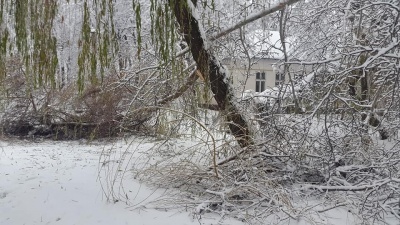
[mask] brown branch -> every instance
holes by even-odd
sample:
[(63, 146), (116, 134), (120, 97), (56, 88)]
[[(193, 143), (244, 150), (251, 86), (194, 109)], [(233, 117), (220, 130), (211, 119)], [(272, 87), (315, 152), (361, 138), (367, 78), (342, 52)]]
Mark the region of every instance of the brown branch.
[(199, 73), (201, 73), (197, 70), (194, 70), (189, 76), (185, 84), (181, 87), (173, 94), (166, 97), (157, 102), (157, 105), (160, 106), (172, 101), (178, 98), (188, 89), (193, 85), (200, 76)]
[[(273, 13), (278, 11), (288, 6), (300, 1), (301, 0), (287, 0), (287, 1), (280, 3), (276, 4), (276, 5), (269, 8), (251, 16), (244, 20), (230, 27), (225, 29), (217, 34), (210, 37), (209, 39), (210, 41), (214, 41), (222, 37), (227, 35), (232, 32), (254, 21)], [(190, 50), (188, 47), (177, 53), (176, 57), (179, 57), (189, 52)]]

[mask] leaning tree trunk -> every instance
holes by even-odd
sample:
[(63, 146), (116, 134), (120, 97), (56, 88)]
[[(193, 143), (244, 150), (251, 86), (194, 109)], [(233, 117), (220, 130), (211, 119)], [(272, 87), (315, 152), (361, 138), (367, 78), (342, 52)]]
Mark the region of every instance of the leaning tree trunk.
[(215, 99), (220, 109), (224, 109), (227, 114), (227, 120), (231, 132), (234, 136), (241, 147), (246, 147), (253, 144), (253, 139), (250, 133), (249, 125), (234, 102), (234, 94), (227, 81), (227, 72), (221, 64), (208, 49), (207, 43), (201, 26), (193, 11), (195, 6), (192, 2), (185, 0), (170, 0), (169, 2), (171, 7), (174, 11), (175, 16), (180, 26), (180, 30), (189, 46), (193, 57), (197, 64), (199, 71), (203, 74), (205, 81), (209, 83)]

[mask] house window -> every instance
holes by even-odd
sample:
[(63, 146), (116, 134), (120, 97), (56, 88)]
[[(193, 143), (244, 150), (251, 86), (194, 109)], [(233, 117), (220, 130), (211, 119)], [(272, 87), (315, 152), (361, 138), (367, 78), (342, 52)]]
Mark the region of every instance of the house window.
[(265, 89), (265, 72), (257, 72), (256, 75), (256, 92), (263, 92)]
[(284, 84), (285, 80), (285, 74), (281, 73), (276, 73), (275, 84), (275, 86), (279, 86), (283, 84)]

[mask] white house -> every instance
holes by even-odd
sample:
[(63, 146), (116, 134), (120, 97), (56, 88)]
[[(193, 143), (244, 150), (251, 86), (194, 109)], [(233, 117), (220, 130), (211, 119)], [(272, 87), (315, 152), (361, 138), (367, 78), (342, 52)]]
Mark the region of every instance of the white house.
[(265, 107), (271, 106), (278, 101), (281, 101), (281, 106), (286, 107), (293, 104), (292, 96), (293, 97), (292, 85), (289, 81), (289, 75), (292, 78), (295, 92), (298, 93), (311, 82), (314, 75), (314, 73), (310, 73), (312, 69), (308, 66), (302, 66), (298, 64), (292, 64), (287, 67), (286, 73), (284, 73), (283, 68), (284, 63), (281, 59), (273, 58), (259, 58), (255, 57), (250, 60), (250, 67), (248, 60), (234, 59), (225, 59), (221, 62), (230, 70), (232, 84), (235, 90), (235, 94), (238, 99), (253, 99), (256, 104)]
[[(266, 58), (255, 58), (251, 60), (251, 66), (246, 65), (242, 64), (239, 60), (223, 59), (223, 64), (230, 69), (233, 86), (239, 89), (238, 95), (240, 95), (243, 91), (248, 90), (252, 90), (255, 92), (262, 92), (268, 89), (284, 84), (287, 80), (284, 74), (278, 69), (280, 61), (278, 59)], [(240, 87), (242, 89), (240, 92)]]
[[(282, 46), (279, 31), (263, 30), (258, 29), (248, 34), (248, 37), (252, 44), (249, 53), (252, 57), (249, 64), (248, 59), (233, 59), (229, 58), (222, 61), (223, 64), (228, 67), (231, 73), (232, 81), (235, 87), (241, 87), (244, 89), (238, 91), (238, 95), (241, 95), (246, 89), (258, 93), (273, 89), (282, 85), (288, 82), (288, 72), (293, 77), (302, 74), (301, 68), (298, 66), (290, 66), (285, 76), (283, 72), (283, 58), (284, 58)], [(285, 39), (286, 46), (286, 50), (290, 52), (292, 39), (289, 37)]]

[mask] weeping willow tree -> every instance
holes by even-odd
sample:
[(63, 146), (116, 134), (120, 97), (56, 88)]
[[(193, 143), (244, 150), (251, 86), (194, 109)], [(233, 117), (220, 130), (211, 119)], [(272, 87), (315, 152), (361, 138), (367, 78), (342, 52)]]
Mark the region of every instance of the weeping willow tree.
[(23, 64), (23, 69), (30, 87), (35, 88), (41, 87), (45, 85), (49, 85), (54, 89), (57, 85), (57, 76), (59, 65), (59, 52), (61, 48), (60, 42), (67, 41), (68, 37), (61, 37), (56, 35), (58, 30), (63, 29), (61, 25), (64, 21), (64, 16), (58, 13), (59, 7), (67, 5), (75, 5), (81, 9), (81, 12), (76, 11), (76, 20), (81, 20), (80, 37), (78, 41), (79, 51), (79, 55), (74, 55), (71, 57), (77, 57), (78, 66), (78, 72), (76, 81), (80, 91), (82, 91), (85, 83), (89, 82), (96, 85), (103, 77), (106, 70), (112, 66), (112, 58), (117, 50), (118, 46), (115, 40), (115, 34), (113, 22), (113, 5), (112, 1), (63, 1), (33, 0), (11, 1), (1, 0), (0, 5), (1, 50), (0, 54), (1, 62), (0, 69), (3, 79), (5, 76), (5, 63), (9, 57), (19, 57)]
[(115, 39), (115, 33), (113, 21), (113, 5), (112, 1), (101, 0), (103, 1), (98, 1), (91, 2), (91, 6), (95, 13), (94, 18), (90, 18), (90, 5), (89, 1), (83, 1), (83, 18), (81, 36), (79, 43), (80, 51), (78, 59), (78, 65), (79, 67), (77, 83), (78, 82), (79, 91), (84, 89), (85, 80), (89, 80), (91, 84), (98, 84), (100, 80), (104, 78), (105, 72), (112, 64), (113, 57), (118, 48), (118, 45)]
[[(2, 1), (1, 6), (2, 48), (1, 54), (3, 66), (1, 68), (5, 78), (5, 63), (8, 56), (18, 55), (23, 63), (26, 79), (30, 87), (38, 87), (46, 83), (55, 86), (55, 75), (58, 62), (56, 48), (57, 41), (52, 34), (52, 31), (57, 8), (57, 3), (52, 1), (24, 1), (8, 2)], [(12, 21), (15, 23), (10, 23)]]
[[(229, 73), (221, 64), (213, 52), (212, 41), (266, 15), (271, 14), (299, 0), (287, 0), (271, 7), (259, 14), (251, 17), (239, 23), (215, 36), (207, 37), (197, 11), (200, 7), (213, 10), (215, 1), (179, 0), (155, 0), (147, 1), (133, 0), (132, 11), (135, 15), (137, 56), (140, 61), (144, 50), (153, 54), (157, 64), (158, 77), (166, 82), (165, 90), (170, 89), (174, 84), (184, 88), (178, 88), (178, 93), (183, 93), (193, 82), (195, 76), (202, 76), (206, 85), (203, 91), (206, 96), (210, 89), (221, 111), (223, 109), (230, 130), (241, 147), (246, 147), (253, 144), (253, 140), (249, 125), (242, 111), (235, 101), (234, 94), (229, 81)], [(116, 38), (114, 11), (115, 2), (103, 0), (99, 1), (72, 1), (64, 0), (57, 1), (39, 0), (11, 1), (1, 0), (1, 26), (2, 30), (1, 55), (2, 59), (18, 54), (23, 62), (23, 69), (27, 79), (33, 88), (49, 84), (53, 88), (57, 86), (57, 75), (59, 64), (59, 43), (62, 38), (55, 35), (58, 25), (64, 21), (64, 16), (57, 13), (59, 8), (66, 5), (78, 5), (76, 15), (80, 15), (81, 26), (78, 44), (79, 54), (71, 56), (77, 58), (77, 70), (76, 78), (78, 90), (82, 91), (87, 83), (96, 84), (101, 83), (106, 71), (113, 67), (115, 54), (118, 50), (118, 42)], [(197, 66), (197, 72), (190, 75), (185, 71), (189, 67), (182, 59), (178, 59), (177, 55), (189, 54)], [(151, 40), (144, 42), (142, 34), (144, 30), (149, 31)], [(163, 99), (174, 99), (174, 97), (167, 96)], [(0, 69), (5, 67), (0, 64)], [(144, 12), (144, 8), (149, 11)]]
[[(6, 134), (22, 136), (29, 135), (55, 135), (56, 140), (60, 130), (67, 134), (65, 138), (78, 138), (76, 130), (90, 130), (82, 133), (87, 137), (106, 126), (114, 120), (117, 113), (111, 110), (118, 102), (104, 93), (95, 101), (104, 108), (91, 106), (91, 102), (83, 106), (82, 97), (89, 86), (99, 88), (104, 78), (113, 67), (113, 59), (118, 47), (115, 37), (114, 24), (114, 6), (112, 1), (93, 1), (89, 0), (77, 1), (61, 0), (57, 1), (41, 0), (25, 0), (19, 1), (5, 0), (0, 2), (0, 73), (2, 102), (1, 127)], [(84, 108), (84, 112), (80, 116), (73, 113), (78, 108)], [(93, 123), (92, 127), (87, 129), (82, 128), (82, 123)], [(71, 105), (75, 101), (81, 101), (79, 106)], [(100, 113), (93, 111), (90, 107), (99, 109)], [(111, 132), (101, 131), (106, 135)], [(80, 124), (79, 128), (72, 124)], [(67, 96), (62, 95), (67, 92)], [(106, 116), (101, 117), (101, 113)]]
[[(176, 21), (179, 25), (178, 32), (183, 38), (187, 45), (200, 73), (204, 78), (206, 84), (211, 90), (220, 110), (225, 110), (227, 123), (231, 132), (240, 146), (244, 148), (249, 146), (254, 143), (250, 126), (241, 108), (236, 102), (233, 90), (229, 81), (229, 73), (217, 58), (212, 51), (212, 45), (211, 41), (243, 26), (266, 15), (282, 9), (287, 6), (298, 1), (294, 0), (287, 0), (265, 10), (259, 14), (255, 15), (236, 25), (228, 29), (223, 31), (219, 34), (209, 38), (207, 37), (197, 11), (198, 3), (204, 8), (214, 8), (214, 1), (182, 0), (174, 0), (162, 1), (152, 0), (150, 9), (152, 12), (152, 31), (156, 28), (156, 33), (152, 32), (152, 37), (156, 44), (160, 43), (159, 50), (159, 54), (163, 56), (169, 56), (168, 51), (168, 37), (169, 31), (165, 32), (165, 28), (172, 30), (176, 27), (170, 22), (170, 13), (174, 16)], [(140, 5), (140, 1), (136, 1), (135, 5)], [(157, 19), (165, 17), (164, 21)], [(170, 58), (163, 57), (164, 61)]]

